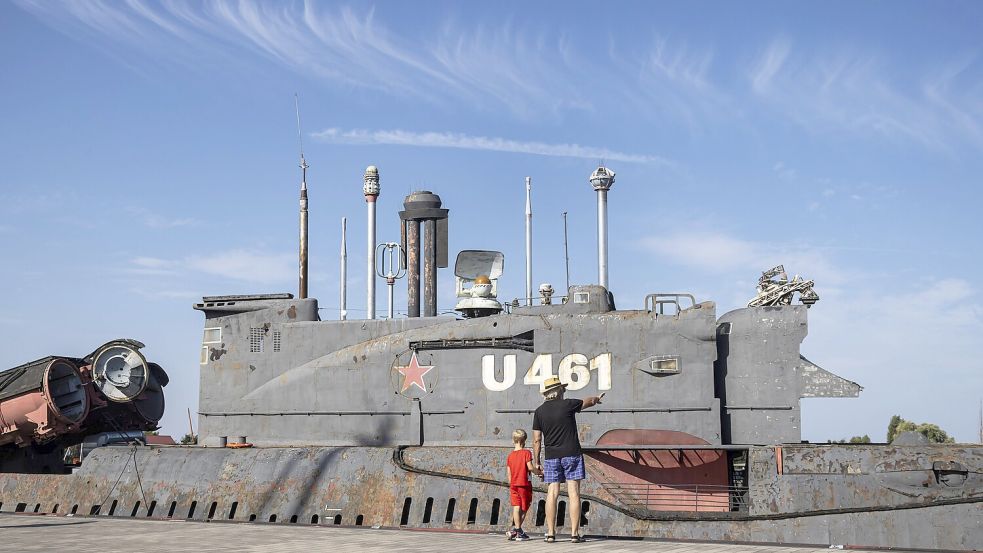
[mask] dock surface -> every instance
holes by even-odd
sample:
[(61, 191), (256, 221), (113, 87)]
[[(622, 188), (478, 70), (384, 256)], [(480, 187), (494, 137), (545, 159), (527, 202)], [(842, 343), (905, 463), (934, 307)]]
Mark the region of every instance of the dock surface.
[(830, 550), (826, 547), (784, 546), (744, 544), (679, 542), (593, 538), (582, 544), (570, 544), (569, 535), (561, 534), (555, 544), (544, 543), (540, 534), (527, 542), (507, 542), (503, 535), (433, 531), (361, 528), (291, 524), (271, 524), (144, 520), (121, 518), (19, 515), (0, 513), (0, 550), (24, 552), (61, 551), (104, 553), (122, 553), (158, 551), (200, 553), (229, 551), (248, 552), (306, 553), (314, 551), (407, 552), (456, 551), (466, 550), (471, 553), (519, 551), (536, 552), (578, 550), (611, 553), (647, 552), (662, 553), (814, 553)]

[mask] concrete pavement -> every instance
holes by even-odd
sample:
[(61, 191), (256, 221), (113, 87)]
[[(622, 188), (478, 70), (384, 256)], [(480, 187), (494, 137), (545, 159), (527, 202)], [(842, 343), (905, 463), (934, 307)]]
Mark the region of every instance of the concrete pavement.
[(501, 535), (304, 525), (143, 520), (124, 518), (55, 516), (0, 514), (0, 550), (24, 552), (45, 551), (62, 551), (104, 553), (122, 553), (158, 551), (199, 553), (228, 551), (278, 553), (325, 551), (338, 552), (352, 551), (389, 553), (399, 552), (455, 552), (465, 550), (472, 553), (519, 551), (528, 552), (555, 552), (574, 550), (611, 553), (649, 552), (662, 553), (818, 553), (829, 549), (812, 547), (793, 547), (711, 543), (689, 543), (593, 538), (582, 544), (571, 544), (565, 534), (554, 544), (545, 544), (539, 535), (529, 542), (509, 542)]

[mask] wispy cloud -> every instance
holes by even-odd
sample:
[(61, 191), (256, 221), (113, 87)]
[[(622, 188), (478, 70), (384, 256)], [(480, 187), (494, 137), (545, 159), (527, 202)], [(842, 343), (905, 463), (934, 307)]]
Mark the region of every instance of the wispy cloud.
[[(885, 59), (869, 51), (861, 52), (842, 51), (837, 53), (796, 50), (786, 39), (778, 39), (762, 51), (747, 70), (747, 79), (754, 97), (766, 108), (788, 117), (809, 131), (844, 131), (876, 136), (893, 141), (913, 142), (936, 150), (950, 150), (960, 143), (969, 143), (977, 149), (983, 147), (983, 108), (977, 99), (983, 84), (969, 69), (976, 65), (975, 57), (946, 65), (920, 77), (908, 78), (912, 73), (909, 67), (900, 71)], [(891, 75), (906, 75), (902, 79)]]
[(288, 282), (296, 276), (295, 264), (296, 260), (295, 255), (286, 253), (274, 253), (240, 249), (204, 256), (195, 256), (187, 258), (184, 263), (190, 269), (213, 275), (237, 280), (261, 283), (269, 283)]
[(531, 141), (519, 141), (495, 137), (471, 136), (459, 133), (437, 132), (415, 132), (400, 130), (378, 130), (329, 128), (319, 132), (311, 133), (314, 138), (333, 143), (350, 144), (377, 144), (493, 151), (559, 157), (566, 157), (641, 163), (672, 165), (672, 161), (653, 155), (627, 153), (603, 148), (561, 143), (554, 144)]
[(782, 263), (790, 272), (800, 273), (819, 282), (833, 286), (846, 282), (847, 276), (833, 264), (823, 249), (805, 245), (756, 242), (717, 232), (690, 230), (645, 237), (639, 240), (639, 246), (670, 262), (714, 273), (737, 273), (745, 277), (752, 276)]
[(147, 276), (203, 274), (243, 282), (261, 284), (273, 284), (289, 282), (296, 276), (295, 266), (296, 257), (291, 254), (249, 249), (236, 249), (207, 255), (196, 255), (178, 259), (167, 259), (144, 256), (134, 258), (130, 260), (129, 274)]
[(719, 125), (721, 120), (729, 120), (739, 114), (732, 99), (713, 78), (714, 50), (710, 45), (693, 47), (681, 41), (658, 36), (648, 50), (628, 54), (612, 43), (608, 50), (608, 57), (616, 71), (603, 68), (591, 68), (591, 73), (602, 88), (602, 93), (614, 98), (626, 97), (635, 112), (648, 118), (684, 124), (691, 132), (698, 133), (711, 125)]
[(757, 61), (750, 73), (750, 78), (752, 89), (759, 94), (769, 92), (772, 87), (772, 82), (775, 76), (782, 68), (788, 56), (790, 47), (788, 41), (784, 39), (777, 39), (766, 48)]
[(204, 4), (141, 1), (44, 2), (35, 0), (17, 0), (18, 4), (45, 22), (71, 35), (89, 38), (94, 35), (126, 43), (135, 50), (170, 61), (177, 59), (192, 65), (201, 65), (204, 56), (248, 50), (301, 74), (341, 85), (424, 99), (435, 103), (456, 97), (478, 106), (489, 100), (524, 117), (568, 107), (583, 108), (586, 101), (579, 96), (576, 72), (563, 65), (565, 43), (542, 34), (534, 35), (505, 25), (491, 30), (449, 21), (442, 25), (431, 25), (426, 40), (380, 21), (374, 9), (326, 8), (315, 2), (290, 3), (218, 0)]
[(192, 226), (197, 224), (197, 221), (191, 218), (171, 217), (167, 217), (151, 211), (142, 207), (131, 206), (126, 209), (133, 217), (149, 228), (160, 229), (168, 229), (177, 227)]
[[(325, 6), (316, 2), (277, 2), (217, 0), (205, 3), (91, 0), (87, 2), (15, 0), (44, 23), (91, 44), (110, 44), (105, 50), (136, 69), (144, 65), (135, 56), (153, 56), (158, 63), (182, 63), (199, 71), (244, 64), (262, 57), (301, 76), (333, 86), (381, 92), (400, 102), (421, 101), (475, 112), (509, 112), (521, 119), (540, 119), (575, 110), (681, 123), (692, 132), (722, 128), (738, 120), (748, 130), (792, 120), (810, 132), (846, 132), (946, 151), (962, 144), (983, 149), (983, 94), (978, 55), (955, 56), (917, 68), (907, 59), (881, 54), (862, 44), (854, 47), (818, 43), (801, 46), (786, 37), (747, 42), (730, 51), (712, 43), (692, 44), (658, 35), (647, 49), (634, 48), (627, 39), (618, 44), (611, 29), (599, 29), (587, 48), (567, 38), (572, 29), (515, 24), (507, 18), (492, 24), (449, 19), (445, 16), (423, 17), (412, 25), (385, 18), (386, 10)], [(608, 44), (608, 58), (599, 60), (593, 50), (598, 42)]]

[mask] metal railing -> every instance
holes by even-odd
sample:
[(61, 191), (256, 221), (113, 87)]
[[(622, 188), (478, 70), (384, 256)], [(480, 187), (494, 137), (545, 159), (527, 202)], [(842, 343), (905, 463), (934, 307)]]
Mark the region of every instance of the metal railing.
[[(677, 314), (683, 310), (695, 307), (697, 304), (693, 295), (686, 293), (654, 293), (646, 296), (644, 302), (646, 311), (654, 312), (664, 316), (666, 306), (674, 306), (675, 312), (670, 315)], [(683, 307), (680, 303), (680, 299), (688, 299), (690, 303), (689, 307)]]
[[(584, 451), (598, 462), (607, 464), (603, 457), (613, 456), (649, 469), (648, 477), (621, 475), (602, 470), (594, 473), (602, 487), (621, 504), (637, 511), (647, 511), (651, 513), (670, 511), (681, 512), (747, 512), (749, 508), (747, 474), (747, 445), (698, 444), (623, 444), (584, 446)], [(672, 475), (675, 471), (700, 465), (713, 459), (704, 459), (705, 453), (717, 453), (726, 457), (727, 469), (727, 485), (720, 483), (686, 483), (683, 474)], [(673, 458), (665, 465), (655, 456), (659, 452), (669, 452)]]
[(746, 501), (747, 487), (701, 484), (672, 484), (603, 482), (602, 486), (621, 503), (628, 507), (655, 511), (714, 512), (745, 511), (747, 507)]

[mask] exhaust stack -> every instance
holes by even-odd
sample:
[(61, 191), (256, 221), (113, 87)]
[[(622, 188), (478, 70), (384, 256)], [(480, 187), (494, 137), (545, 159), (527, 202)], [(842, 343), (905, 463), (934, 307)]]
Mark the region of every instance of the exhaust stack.
[(376, 166), (369, 166), (365, 171), (363, 179), (363, 191), (367, 206), (368, 236), (367, 247), (367, 319), (375, 319), (375, 295), (376, 235), (376, 201), (381, 191), (379, 173)]
[[(439, 196), (429, 191), (418, 191), (407, 196), (404, 202), (404, 211), (400, 211), (401, 225), (401, 245), (406, 253), (406, 260), (403, 265), (406, 269), (408, 289), (408, 317), (421, 317), (420, 296), (421, 233), (423, 236), (423, 276), (424, 298), (423, 316), (436, 316), (437, 311), (436, 288), (437, 268), (444, 268), (448, 266), (447, 244), (448, 230), (448, 209), (441, 209), (442, 202)], [(425, 232), (421, 232), (421, 221)]]
[(598, 283), (608, 290), (608, 263), (607, 214), (607, 193), (615, 182), (615, 173), (601, 164), (591, 175), (589, 180), (593, 188), (597, 193), (598, 227)]

